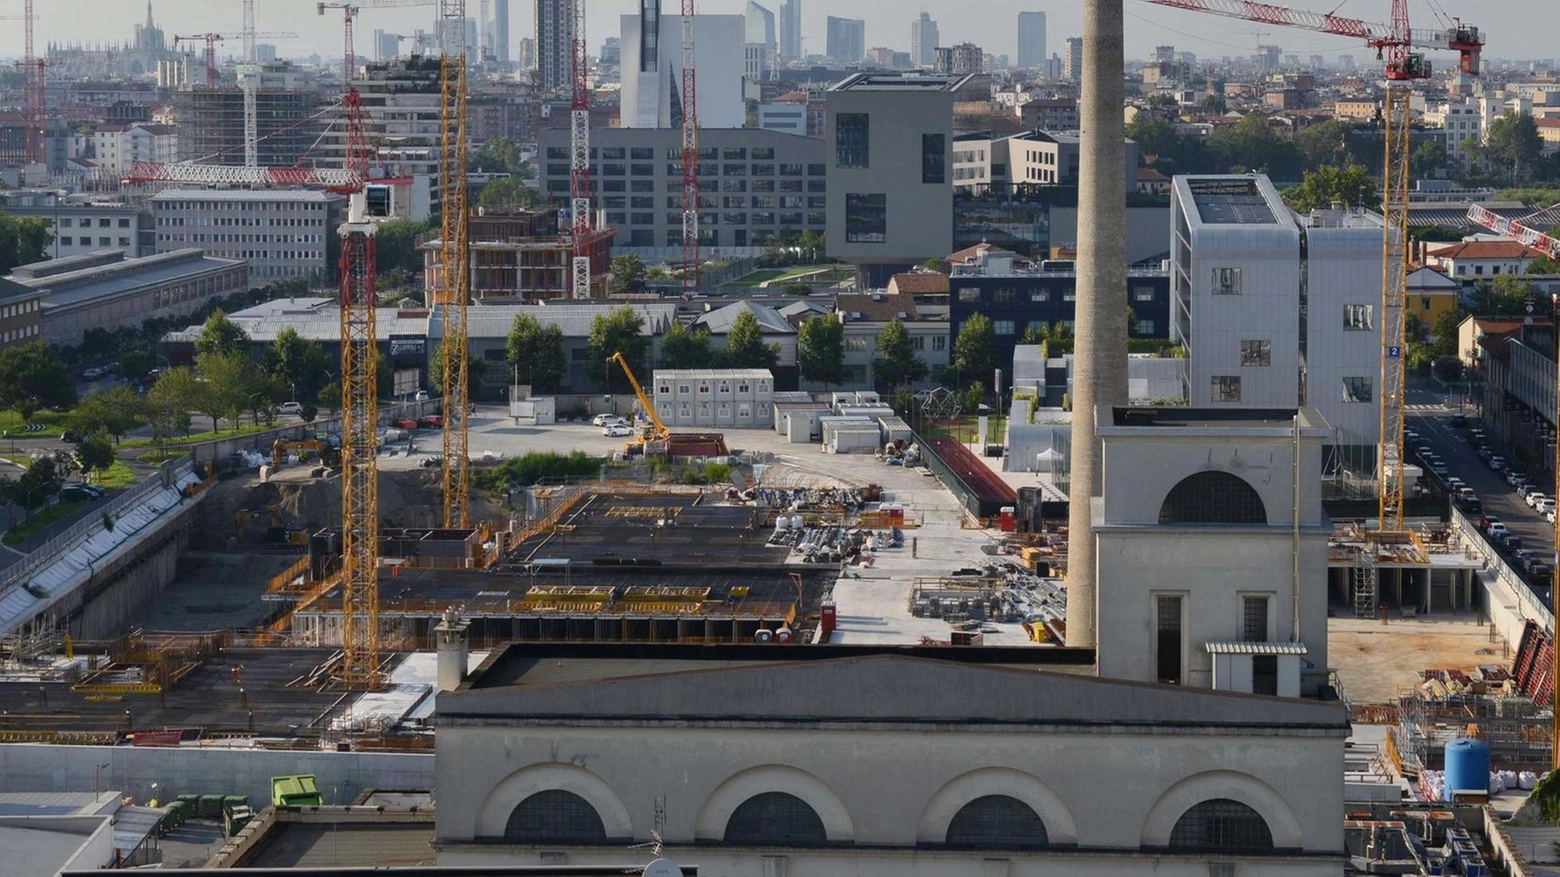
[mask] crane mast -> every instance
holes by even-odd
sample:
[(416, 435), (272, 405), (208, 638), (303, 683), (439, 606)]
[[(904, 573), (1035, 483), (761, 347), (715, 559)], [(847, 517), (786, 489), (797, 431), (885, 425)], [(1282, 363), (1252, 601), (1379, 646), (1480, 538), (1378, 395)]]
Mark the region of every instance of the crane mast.
[(243, 0), (243, 21), (242, 28), (243, 62), (238, 68), (238, 76), (242, 88), (244, 107), (244, 166), (249, 167), (258, 167), (258, 136), (257, 95), (259, 72), (256, 50), (255, 0)]
[(682, 238), (685, 291), (694, 291), (698, 287), (700, 260), (698, 206), (699, 186), (695, 40), (694, 21), (696, 0), (682, 0), (681, 13), (682, 56), (681, 65), (683, 203), (682, 220)]
[(571, 297), (575, 299), (589, 299), (592, 269), (591, 251), (592, 221), (590, 169), (589, 163), (590, 99), (585, 19), (586, 0), (572, 0), (574, 33), (571, 42), (571, 78), (572, 86), (571, 119), (570, 208), (572, 247)]
[(440, 182), (442, 231), (437, 302), (441, 305), (443, 338), (439, 354), (442, 366), (444, 527), (450, 528), (468, 527), (469, 462), (467, 422), (470, 408), (468, 374), (467, 308), (469, 297), (469, 251), (467, 181), (465, 0), (439, 0), (441, 48), (441, 127)]
[(23, 74), (24, 83), (23, 106), (26, 128), (26, 160), (30, 163), (42, 163), (46, 161), (44, 128), (45, 120), (45, 61), (36, 57), (34, 46), (34, 0), (26, 0), (22, 17), (24, 21), (24, 47)]
[(355, 73), (356, 63), (354, 33), (354, 20), (361, 7), (350, 3), (330, 2), (317, 2), (317, 13), (323, 16), (328, 8), (342, 10), (344, 27), (343, 83), (350, 83)]

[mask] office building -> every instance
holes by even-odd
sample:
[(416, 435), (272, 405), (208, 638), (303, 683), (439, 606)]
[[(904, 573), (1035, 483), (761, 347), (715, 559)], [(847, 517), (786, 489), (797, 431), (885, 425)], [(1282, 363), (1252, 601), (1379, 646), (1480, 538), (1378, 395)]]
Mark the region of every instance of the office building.
[(1189, 362), (1188, 400), (1196, 407), (1293, 407), (1301, 403), (1315, 409), (1345, 445), (1376, 445), (1379, 435), (1380, 309), (1381, 295), (1380, 251), (1382, 230), (1379, 216), (1364, 211), (1322, 210), (1303, 216), (1293, 213), (1265, 175), (1176, 176), (1172, 190), (1172, 338), (1187, 347)]
[(289, 279), (328, 281), (335, 268), (339, 246), (337, 230), (344, 216), (346, 198), (322, 191), (300, 190), (226, 190), (164, 189), (151, 199), (158, 254), (197, 246), (212, 257), (248, 261), (250, 276), (258, 286)]
[(531, 71), (538, 71), (537, 61), (536, 40), (532, 37), (522, 37), (519, 42), (516, 58), (517, 67), (522, 70)]
[(986, 56), (979, 46), (971, 43), (962, 43), (951, 47), (937, 47), (934, 51), (934, 68), (937, 73), (960, 76), (983, 73)]
[(743, 46), (744, 52), (743, 77), (746, 82), (759, 82), (766, 79), (770, 79), (773, 68), (773, 58), (769, 46), (763, 43), (749, 42)]
[(12, 346), (29, 343), (40, 338), (42, 331), (41, 309), (42, 292), (8, 279), (0, 279), (0, 350)]
[(779, 9), (778, 36), (780, 56), (787, 61), (797, 61), (802, 59), (803, 35), (801, 21), (801, 0), (782, 0)]
[(86, 331), (94, 329), (113, 331), (126, 326), (139, 326), (143, 321), (194, 312), (210, 299), (245, 292), (249, 287), (249, 266), (242, 261), (214, 257), (196, 248), (178, 248), (152, 256), (130, 259), (117, 249), (18, 266), (7, 279), (38, 293), (41, 304), (40, 337), (56, 345), (79, 345)]
[(917, 19), (911, 22), (910, 57), (912, 66), (921, 67), (931, 67), (935, 62), (935, 50), (940, 41), (937, 23), (923, 10)]
[[(682, 16), (662, 14), (662, 0), (643, 0), (639, 12), (621, 16), (622, 71), (621, 75), (620, 126), (624, 128), (676, 128), (682, 124)], [(696, 15), (693, 26), (697, 48), (698, 118), (701, 128), (740, 128), (746, 120), (742, 91), (745, 60), (745, 18), (734, 15)]]
[(807, 107), (802, 103), (768, 103), (759, 105), (757, 112), (758, 129), (804, 136), (808, 134)]
[(21, 189), (0, 192), (0, 209), (5, 215), (18, 218), (30, 217), (40, 219), (49, 224), (53, 239), (45, 250), (48, 258), (57, 259), (113, 249), (119, 250), (129, 257), (151, 254), (155, 250), (152, 245), (150, 212), (116, 200), (96, 200), (91, 196), (68, 196), (57, 189)]
[(953, 214), (951, 158), (954, 95), (971, 77), (864, 73), (851, 76), (826, 91), (825, 143), (828, 151), (828, 237), (832, 256), (869, 267), (871, 284), (879, 286), (900, 269), (951, 252), (951, 224), (945, 220)]
[(856, 19), (828, 16), (826, 20), (826, 55), (829, 62), (847, 65), (860, 63), (866, 52), (865, 23), (864, 19)]
[(389, 32), (376, 28), (373, 33), (373, 41), (375, 48), (374, 61), (382, 63), (392, 61), (398, 58), (401, 54), (400, 45), (407, 38), (403, 35)]
[[(701, 168), (700, 225), (702, 246), (709, 250), (758, 248), (808, 230), (824, 231), (827, 182), (824, 142), (816, 138), (756, 129), (705, 129), (700, 132)], [(639, 248), (644, 257), (664, 258), (680, 252), (682, 211), (681, 131), (677, 129), (602, 128), (592, 132), (592, 178), (596, 207), (617, 231), (612, 248)], [(539, 132), (539, 174), (543, 194), (556, 204), (566, 204), (569, 191), (569, 130), (556, 128)]]
[(1046, 16), (1045, 12), (1021, 11), (1018, 15), (1017, 50), (1017, 66), (1021, 69), (1030, 70), (1042, 68), (1048, 56), (1046, 52)]
[(1083, 65), (1083, 38), (1075, 37), (1066, 40), (1062, 66), (1062, 76), (1065, 80), (1076, 83), (1081, 81)]
[[(305, 78), (302, 71), (285, 61), (262, 65), (255, 97), (257, 126), (257, 163), (261, 166), (290, 167), (305, 164), (325, 125), (317, 116), (326, 96)], [(244, 132), (245, 128), (244, 90), (232, 84), (207, 89), (201, 76), (198, 85), (179, 90), (173, 97), (175, 116), (182, 120), (199, 120), (199, 124), (180, 124), (177, 139), (178, 160), (214, 164), (243, 165), (245, 158)]]
[(511, 60), (509, 0), (492, 0), (491, 36), (490, 41), (495, 59), (500, 66), (507, 68)]
[(538, 74), (535, 83), (543, 92), (567, 92), (572, 88), (571, 59), (571, 44), (573, 37), (573, 0), (536, 0), (536, 27), (535, 48)]
[(745, 9), (745, 43), (759, 43), (774, 50), (778, 47), (775, 15), (771, 10), (753, 0), (748, 0)]

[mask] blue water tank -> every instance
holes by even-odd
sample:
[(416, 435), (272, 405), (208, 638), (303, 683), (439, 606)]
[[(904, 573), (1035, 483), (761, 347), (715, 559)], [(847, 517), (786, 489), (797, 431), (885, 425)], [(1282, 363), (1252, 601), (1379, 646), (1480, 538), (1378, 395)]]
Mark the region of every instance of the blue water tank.
[(1445, 796), (1448, 801), (1453, 800), (1456, 793), (1487, 795), (1490, 783), (1491, 763), (1489, 746), (1481, 740), (1464, 738), (1455, 740), (1445, 747)]

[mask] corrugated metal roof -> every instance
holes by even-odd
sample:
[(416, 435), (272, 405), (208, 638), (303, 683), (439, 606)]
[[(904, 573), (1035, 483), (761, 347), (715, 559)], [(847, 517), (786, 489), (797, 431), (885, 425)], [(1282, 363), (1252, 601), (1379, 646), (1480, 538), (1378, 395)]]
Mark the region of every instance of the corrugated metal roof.
[(319, 202), (343, 200), (343, 196), (316, 190), (299, 189), (229, 190), (207, 189), (164, 189), (152, 198), (153, 203), (180, 200), (204, 201), (255, 202)]
[(1234, 641), (1212, 641), (1205, 644), (1204, 648), (1210, 654), (1269, 655), (1306, 655), (1308, 651), (1306, 646), (1299, 642), (1256, 642)]
[(114, 817), (113, 830), (113, 844), (115, 849), (127, 856), (143, 843), (155, 831), (165, 812), (159, 808), (135, 806), (125, 806), (118, 810)]

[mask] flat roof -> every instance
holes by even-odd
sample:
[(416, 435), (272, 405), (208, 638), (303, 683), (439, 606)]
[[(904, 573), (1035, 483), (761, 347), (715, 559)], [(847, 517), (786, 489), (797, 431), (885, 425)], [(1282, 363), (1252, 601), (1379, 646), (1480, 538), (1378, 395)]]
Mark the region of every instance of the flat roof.
[(152, 198), (152, 202), (182, 200), (241, 202), (264, 201), (287, 202), (320, 202), (345, 200), (343, 196), (319, 190), (303, 189), (181, 189), (164, 189)]
[(290, 868), (305, 869), (348, 866), (412, 866), (429, 864), (437, 857), (430, 845), (434, 838), (434, 826), (431, 821), (399, 823), (367, 823), (344, 820), (311, 823), (287, 821), (274, 822), (259, 841), (253, 854), (244, 861), (243, 868)]
[(1232, 177), (1188, 178), (1187, 186), (1192, 195), (1193, 202), (1202, 221), (1209, 224), (1277, 224), (1279, 220), (1254, 178)]
[(140, 259), (132, 259), (34, 279), (22, 280), (22, 285), (41, 291), (45, 309), (66, 307), (158, 287), (231, 269), (248, 269), (243, 261), (206, 256), (200, 249), (186, 249)]
[(1316, 427), (1321, 420), (1312, 410), (1301, 408), (1200, 408), (1179, 406), (1159, 407), (1138, 407), (1129, 406), (1111, 408), (1111, 425), (1118, 427), (1239, 428), (1291, 428), (1296, 415), (1300, 415), (1302, 428)]
[(965, 75), (881, 72), (877, 73), (857, 73), (829, 87), (830, 92), (900, 91), (909, 92), (943, 92), (950, 93), (956, 91), (976, 74)]

